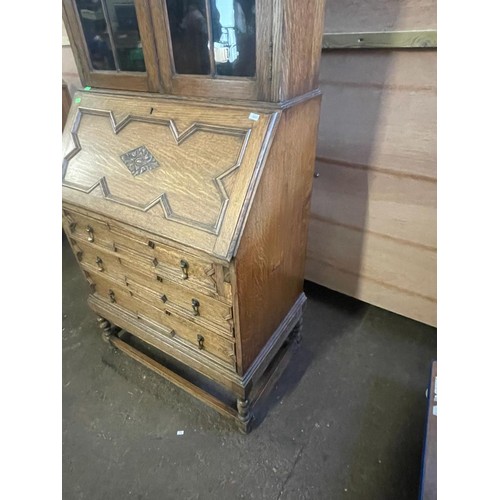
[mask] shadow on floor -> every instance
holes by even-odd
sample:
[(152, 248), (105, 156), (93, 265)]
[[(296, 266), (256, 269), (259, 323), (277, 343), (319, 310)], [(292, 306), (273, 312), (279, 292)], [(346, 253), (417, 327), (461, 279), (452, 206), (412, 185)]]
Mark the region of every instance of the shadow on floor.
[(417, 497), (426, 408), (426, 390), (431, 362), (436, 356), (436, 333), (435, 329), (308, 283), (305, 287), (308, 301), (304, 317), (303, 341), (257, 415), (258, 425), (248, 436), (241, 435), (231, 422), (132, 360), (106, 346), (101, 340), (94, 316), (86, 304), (87, 286), (67, 243), (63, 242), (63, 319), (62, 344), (63, 378), (63, 498), (70, 499), (236, 499), (336, 499), (403, 500)]

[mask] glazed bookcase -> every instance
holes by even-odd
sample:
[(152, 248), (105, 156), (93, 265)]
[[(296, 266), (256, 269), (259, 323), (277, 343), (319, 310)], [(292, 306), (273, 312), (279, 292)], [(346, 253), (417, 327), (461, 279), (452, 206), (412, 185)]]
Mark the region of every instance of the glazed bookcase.
[(88, 304), (96, 313), (106, 341), (235, 421), (244, 432), (250, 429), (253, 405), (282, 371), (301, 336), (302, 311), (306, 300), (303, 285), (308, 219), (321, 96), (317, 86), (324, 1), (227, 1), (177, 2), (173, 0), (87, 2), (63, 0), (64, 18), (85, 89), (75, 94), (63, 136), (62, 169), (63, 227), (89, 287)]

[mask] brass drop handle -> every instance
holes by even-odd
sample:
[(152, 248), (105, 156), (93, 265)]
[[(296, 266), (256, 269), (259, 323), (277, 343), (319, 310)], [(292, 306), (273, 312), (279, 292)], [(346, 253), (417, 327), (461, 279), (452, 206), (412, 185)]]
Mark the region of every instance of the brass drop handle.
[(94, 234), (93, 229), (89, 224), (86, 228), (86, 231), (88, 235), (87, 240), (90, 242), (94, 242)]
[(189, 266), (188, 262), (182, 259), (181, 261), (180, 259), (180, 265), (182, 273), (182, 274), (181, 278), (185, 280), (186, 279), (188, 279), (188, 270)]
[(199, 311), (200, 303), (198, 300), (193, 298), (191, 303), (192, 303), (193, 312), (194, 316), (198, 316), (199, 315)]
[(115, 303), (116, 301), (115, 295), (113, 291), (113, 290), (110, 289), (108, 293), (109, 297), (111, 303)]
[(198, 345), (198, 347), (201, 351), (204, 347), (204, 337), (202, 335), (198, 334), (197, 337)]
[(96, 263), (99, 271), (101, 272), (104, 271), (103, 262), (101, 258), (99, 257), (96, 258)]

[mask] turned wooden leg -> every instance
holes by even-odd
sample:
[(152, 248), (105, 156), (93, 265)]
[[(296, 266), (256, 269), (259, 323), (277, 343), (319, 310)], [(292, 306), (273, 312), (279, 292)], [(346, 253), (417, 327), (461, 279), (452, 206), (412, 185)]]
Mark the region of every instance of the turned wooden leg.
[(250, 411), (250, 404), (248, 399), (244, 399), (238, 398), (237, 403), (238, 416), (240, 423), (240, 430), (244, 433), (250, 432), (249, 431), (250, 422), (252, 418), (252, 414)]
[(102, 338), (105, 342), (109, 344), (110, 342), (110, 338), (112, 329), (111, 327), (111, 323), (104, 318), (103, 318), (99, 316), (98, 315), (97, 320), (99, 326), (102, 330), (102, 335), (101, 333)]

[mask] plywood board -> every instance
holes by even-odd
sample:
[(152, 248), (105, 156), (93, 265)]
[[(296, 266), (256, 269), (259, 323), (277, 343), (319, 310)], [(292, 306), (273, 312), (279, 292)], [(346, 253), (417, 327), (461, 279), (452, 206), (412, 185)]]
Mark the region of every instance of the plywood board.
[(435, 29), (437, 24), (436, 17), (437, 0), (367, 0), (354, 2), (349, 0), (327, 0), (325, 16), (325, 32), (389, 31), (398, 30)]
[(318, 177), (314, 179), (311, 213), (312, 218), (391, 238), (397, 241), (406, 242), (429, 249), (436, 249), (436, 181), (367, 169), (337, 164), (333, 161), (328, 163), (316, 161), (316, 172)]
[[(359, 277), (369, 279), (396, 289), (409, 292), (432, 300), (436, 300), (436, 252), (416, 246), (412, 244), (398, 241), (361, 230), (357, 230), (330, 223), (312, 218), (309, 225), (309, 239), (308, 254), (312, 259), (321, 261)], [(359, 279), (354, 279), (351, 295), (355, 296)]]
[(341, 270), (322, 261), (308, 257), (306, 268), (306, 279), (379, 307), (429, 325), (436, 326), (436, 302), (404, 290), (397, 289), (370, 279), (360, 277), (349, 272)]
[(323, 52), (321, 65), (320, 80), (323, 96), (317, 153), (316, 172), (312, 197), (306, 277), (312, 281), (386, 309), (432, 325), (436, 323), (436, 51), (348, 51)]
[(317, 156), (327, 158), (352, 164), (393, 171), (429, 178), (436, 178), (436, 54), (432, 52), (376, 51), (367, 52), (336, 52), (323, 53), (320, 77), (320, 85), (323, 92), (323, 101), (318, 139)]

